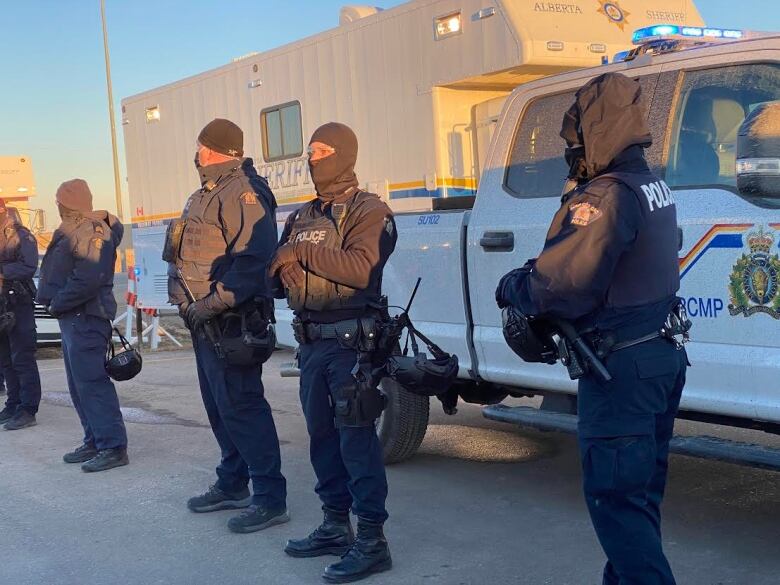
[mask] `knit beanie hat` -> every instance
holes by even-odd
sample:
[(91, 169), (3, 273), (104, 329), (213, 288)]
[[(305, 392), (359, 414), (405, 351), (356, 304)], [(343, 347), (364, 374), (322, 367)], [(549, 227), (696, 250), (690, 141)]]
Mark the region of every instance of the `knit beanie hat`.
[(62, 206), (70, 210), (88, 212), (93, 210), (92, 195), (87, 183), (82, 179), (72, 179), (61, 184), (56, 193), (56, 202)]
[(202, 145), (226, 156), (239, 157), (243, 156), (243, 133), (239, 126), (229, 120), (217, 118), (205, 126), (198, 137), (198, 142)]

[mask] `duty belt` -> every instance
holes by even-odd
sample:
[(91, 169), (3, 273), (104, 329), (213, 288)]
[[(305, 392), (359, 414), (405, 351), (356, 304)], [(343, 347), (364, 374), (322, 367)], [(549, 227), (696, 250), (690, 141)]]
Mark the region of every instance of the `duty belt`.
[(372, 317), (363, 317), (331, 323), (322, 323), (304, 322), (298, 319), (294, 319), (292, 325), (296, 340), (300, 344), (311, 343), (322, 340), (337, 339), (345, 346), (356, 346), (359, 342), (363, 345), (372, 345), (376, 336), (376, 319)]

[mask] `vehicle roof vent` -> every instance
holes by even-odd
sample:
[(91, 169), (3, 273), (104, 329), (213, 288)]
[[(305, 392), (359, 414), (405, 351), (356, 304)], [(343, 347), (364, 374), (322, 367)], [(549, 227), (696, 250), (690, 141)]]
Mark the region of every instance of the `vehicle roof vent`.
[(371, 6), (359, 6), (346, 6), (341, 9), (340, 14), (340, 25), (346, 25), (372, 15), (376, 14), (382, 10), (382, 8)]

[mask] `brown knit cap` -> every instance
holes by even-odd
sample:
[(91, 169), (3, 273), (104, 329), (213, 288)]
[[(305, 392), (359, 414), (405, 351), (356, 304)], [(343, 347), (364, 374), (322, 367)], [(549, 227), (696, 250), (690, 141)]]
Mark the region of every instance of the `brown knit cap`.
[(92, 194), (86, 181), (77, 178), (62, 183), (58, 189), (55, 198), (57, 203), (66, 208), (75, 211), (93, 211)]

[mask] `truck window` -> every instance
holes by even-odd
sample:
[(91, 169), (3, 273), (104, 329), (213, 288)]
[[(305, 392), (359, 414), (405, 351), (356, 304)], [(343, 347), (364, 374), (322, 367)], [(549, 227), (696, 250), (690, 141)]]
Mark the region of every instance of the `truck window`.
[(563, 115), (574, 101), (574, 91), (538, 98), (528, 105), (515, 135), (505, 176), (504, 187), (511, 195), (521, 198), (559, 197), (569, 169), (564, 159), (565, 142), (559, 135)]
[(758, 105), (765, 102), (780, 100), (780, 65), (755, 63), (684, 72), (670, 137), (665, 181), (672, 187), (700, 187), (713, 186), (736, 187), (735, 168), (737, 133), (747, 114)]
[(263, 155), (266, 162), (271, 162), (286, 159), (300, 157), (303, 153), (303, 144), (301, 114), (301, 107), (298, 101), (264, 109), (261, 113), (261, 124)]

